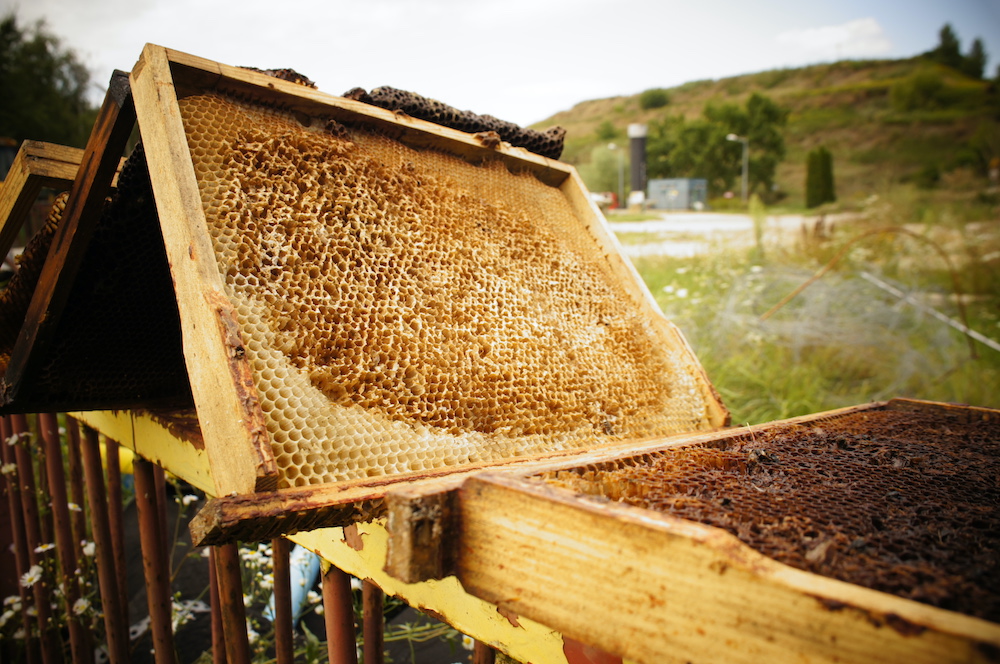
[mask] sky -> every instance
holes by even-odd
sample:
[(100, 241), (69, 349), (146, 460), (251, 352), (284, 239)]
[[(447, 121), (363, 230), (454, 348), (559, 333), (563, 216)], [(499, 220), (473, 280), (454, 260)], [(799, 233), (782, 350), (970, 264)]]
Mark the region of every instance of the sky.
[(942, 25), (950, 22), (966, 52), (975, 38), (982, 38), (989, 58), (986, 73), (993, 77), (1000, 61), (1000, 0), (495, 0), (238, 0), (0, 0), (2, 15), (14, 11), (23, 26), (44, 18), (49, 31), (75, 52), (93, 73), (95, 103), (99, 103), (114, 69), (130, 70), (147, 41), (227, 64), (271, 68), (290, 67), (314, 80), (321, 91), (339, 95), (354, 87), (373, 88), (386, 85), (413, 91), (457, 107), (524, 125), (540, 122), (583, 101), (638, 93), (646, 89), (842, 59), (903, 58), (934, 48)]

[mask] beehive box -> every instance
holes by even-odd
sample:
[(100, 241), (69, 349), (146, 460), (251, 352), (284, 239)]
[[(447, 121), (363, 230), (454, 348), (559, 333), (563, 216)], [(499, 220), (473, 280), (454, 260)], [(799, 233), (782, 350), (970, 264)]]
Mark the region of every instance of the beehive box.
[[(397, 481), (722, 426), (728, 417), (687, 343), (662, 315), (614, 240), (572, 168), (485, 135), (474, 135), (261, 74), (150, 46), (143, 53), (91, 149), (117, 164), (113, 143), (137, 119), (143, 145), (130, 156), (107, 207), (102, 193), (78, 176), (69, 198), (29, 256), (46, 257), (35, 281), (25, 269), (12, 290), (24, 294), (4, 317), (15, 324), (3, 345), (5, 409), (143, 409), (170, 427), (195, 409), (198, 427), (183, 434), (210, 458), (214, 495), (259, 506), (263, 500), (287, 517), (281, 505), (305, 496), (338, 495), (346, 487), (378, 487)], [(296, 525), (271, 518), (272, 526), (286, 532)], [(229, 518), (210, 509), (204, 520)]]
[(528, 617), (614, 654), (644, 662), (723, 661), (996, 662), (1000, 640), (1000, 489), (1000, 411), (905, 400), (894, 400), (724, 432), (678, 437), (626, 451), (599, 453), (521, 472), (485, 473), (460, 482), (396, 489), (389, 494), (389, 574), (411, 581), (456, 575), (468, 592), (497, 605), (504, 614)]

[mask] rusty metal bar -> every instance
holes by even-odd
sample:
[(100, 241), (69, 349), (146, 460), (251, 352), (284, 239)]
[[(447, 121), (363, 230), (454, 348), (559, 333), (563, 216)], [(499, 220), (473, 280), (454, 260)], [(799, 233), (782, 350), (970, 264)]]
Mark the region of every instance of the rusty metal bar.
[(492, 647), (478, 640), (477, 639), (474, 643), (472, 659), (472, 664), (495, 664), (496, 652)]
[[(17, 414), (12, 417), (12, 435), (16, 435), (20, 438), (14, 448), (26, 536), (25, 541), (31, 567), (41, 564), (39, 546), (44, 543), (41, 539), (39, 513), (33, 464), (29, 449), (22, 438), (30, 433), (26, 416)], [(61, 639), (51, 622), (50, 593), (47, 579), (43, 576), (31, 585), (33, 594), (39, 634), (41, 641), (41, 657), (44, 664), (61, 660)]]
[[(30, 451), (34, 455), (37, 472), (35, 477), (37, 497), (50, 496), (47, 475), (44, 471), (45, 465), (45, 449), (43, 444), (33, 444)], [(43, 509), (39, 506), (38, 514), (39, 522), (39, 541), (43, 543), (54, 543), (54, 526), (51, 510)], [(40, 441), (40, 435), (37, 414), (33, 418), (35, 427), (31, 430), (31, 441)], [(28, 418), (29, 428), (32, 420)]]
[(330, 664), (358, 664), (356, 636), (352, 592), (349, 575), (332, 564), (323, 576), (323, 590), (324, 614), (327, 637), (328, 657)]
[(72, 501), (78, 508), (71, 513), (74, 551), (75, 558), (79, 561), (83, 558), (82, 542), (87, 536), (87, 527), (85, 507), (85, 492), (80, 444), (80, 431), (79, 424), (75, 419), (66, 416), (66, 439), (70, 494)]
[(364, 664), (384, 664), (384, 594), (380, 587), (369, 581), (365, 580), (362, 587), (364, 655)]
[(222, 613), (220, 601), (220, 596), (216, 566), (216, 552), (215, 547), (209, 547), (209, 574), (211, 617), (212, 651), (212, 659), (214, 664), (227, 664), (224, 632), (223, 634)]
[(58, 420), (55, 414), (45, 413), (38, 416), (39, 428), (45, 453), (45, 460), (54, 526), (55, 543), (61, 579), (70, 643), (71, 656), (74, 663), (93, 662), (93, 641), (89, 632), (74, 613), (75, 602), (80, 598), (79, 576), (75, 573), (78, 562), (74, 554), (72, 528), (68, 503), (66, 480), (61, 449)]
[(108, 653), (111, 664), (126, 664), (129, 660), (129, 646), (127, 612), (127, 603), (123, 588), (119, 586), (115, 566), (114, 551), (110, 529), (98, 433), (85, 425), (83, 432), (82, 456), (91, 516), (91, 526), (95, 544), (99, 586), (104, 616)]
[[(125, 559), (125, 548), (122, 481), (118, 443), (104, 436), (105, 461), (107, 478), (107, 507), (108, 523), (110, 530), (111, 553), (113, 558), (118, 590), (122, 597), (128, 598), (127, 569)], [(129, 625), (128, 607), (127, 602), (122, 604), (122, 614), (121, 619), (124, 625)]]
[(176, 659), (172, 628), (172, 600), (170, 592), (170, 566), (165, 554), (165, 535), (162, 528), (161, 510), (165, 509), (158, 492), (152, 463), (137, 456), (133, 462), (133, 468), (145, 583), (156, 664), (173, 664)]
[(169, 535), (171, 531), (168, 525), (167, 512), (166, 508), (167, 504), (166, 477), (164, 469), (159, 464), (153, 464), (153, 476), (157, 499), (159, 507), (158, 515), (160, 527), (161, 539), (161, 544), (163, 548), (166, 563), (171, 571), (172, 577), (172, 548)]
[(273, 591), (274, 601), (274, 616), (275, 652), (277, 664), (291, 664), (294, 660), (293, 625), (293, 613), (291, 591), (291, 578), (289, 557), (290, 549), (289, 541), (282, 537), (272, 540)]
[(243, 600), (241, 572), (238, 545), (234, 542), (215, 547), (216, 570), (219, 588), (219, 604), (221, 612), (228, 664), (249, 664), (250, 654), (245, 611)]
[[(31, 566), (26, 541), (25, 526), (19, 484), (16, 477), (4, 472), (4, 477), (8, 498), (15, 558), (17, 586), (23, 611), (29, 606), (29, 591), (19, 581)], [(0, 457), (4, 466), (15, 465), (13, 448), (6, 443), (12, 434), (10, 418), (5, 416), (0, 421)], [(40, 659), (39, 642), (30, 628), (30, 624), (26, 624), (26, 661), (30, 664), (36, 664)]]

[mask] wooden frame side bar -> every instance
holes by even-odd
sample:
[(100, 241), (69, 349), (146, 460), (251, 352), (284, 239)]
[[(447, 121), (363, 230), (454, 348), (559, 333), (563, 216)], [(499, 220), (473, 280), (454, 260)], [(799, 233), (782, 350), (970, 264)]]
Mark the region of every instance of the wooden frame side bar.
[(232, 303), (227, 299), (217, 265), (177, 99), (166, 51), (161, 47), (147, 45), (131, 75), (132, 88), (158, 213), (175, 288), (182, 327), (185, 360), (215, 485), (213, 495), (245, 494), (277, 488), (279, 474), (271, 450), (270, 441)]

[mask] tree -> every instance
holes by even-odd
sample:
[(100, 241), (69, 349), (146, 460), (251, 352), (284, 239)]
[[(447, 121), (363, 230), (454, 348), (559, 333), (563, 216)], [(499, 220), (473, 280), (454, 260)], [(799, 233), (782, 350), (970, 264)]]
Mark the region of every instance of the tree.
[(618, 146), (613, 150), (604, 144), (591, 150), (591, 158), (589, 163), (581, 164), (578, 168), (578, 172), (590, 191), (599, 192), (609, 191), (619, 193), (620, 179), (627, 187), (629, 172), (627, 154), (623, 155), (623, 151), (627, 151), (627, 146)]
[(982, 79), (986, 65), (987, 55), (981, 39), (976, 37), (971, 46), (969, 52), (964, 58), (962, 64), (962, 72), (975, 79)]
[(811, 208), (836, 200), (831, 153), (822, 146), (808, 153), (807, 160), (806, 193), (806, 207)]
[(732, 189), (742, 170), (742, 147), (740, 143), (726, 140), (727, 134), (736, 134), (749, 140), (750, 154), (748, 175), (749, 195), (756, 191), (766, 200), (772, 188), (777, 165), (785, 155), (785, 148), (781, 129), (787, 121), (789, 111), (762, 94), (754, 93), (743, 107), (734, 104), (706, 105), (701, 118), (689, 121), (679, 117), (668, 117), (658, 122), (651, 122), (647, 145), (647, 161), (650, 175), (654, 177), (695, 177), (707, 179), (713, 196)]
[(0, 21), (0, 90), (4, 96), (0, 107), (0, 136), (12, 138), (19, 142), (25, 139), (43, 140), (78, 147), (84, 147), (97, 111), (89, 105), (86, 99), (86, 92), (90, 82), (90, 73), (71, 50), (64, 50), (57, 38), (47, 32), (43, 22), (39, 22), (27, 29), (21, 28), (12, 12)]
[(596, 131), (597, 138), (602, 141), (610, 141), (615, 139), (618, 135), (618, 131), (611, 122), (606, 120), (599, 125)]
[(960, 42), (958, 38), (950, 24), (945, 24), (941, 29), (939, 33), (939, 45), (929, 54), (931, 58), (944, 65), (957, 69), (961, 69), (963, 63), (963, 59), (960, 49)]

